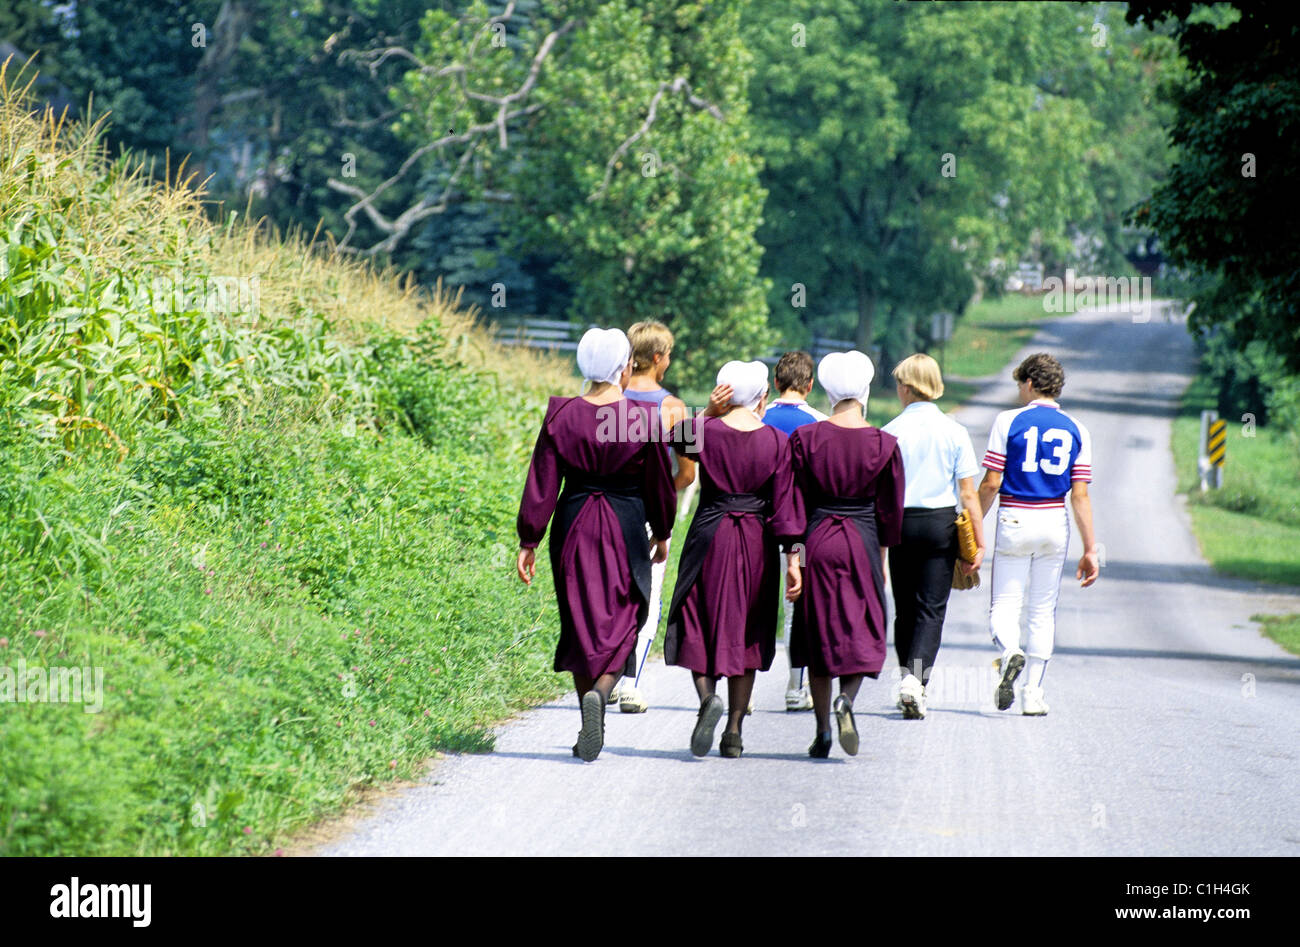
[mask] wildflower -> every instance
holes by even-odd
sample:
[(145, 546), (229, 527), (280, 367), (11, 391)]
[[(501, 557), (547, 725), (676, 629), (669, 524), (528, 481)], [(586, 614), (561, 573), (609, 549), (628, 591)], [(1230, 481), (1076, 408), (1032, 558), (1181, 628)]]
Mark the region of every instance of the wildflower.
[(368, 723), (369, 726), (376, 726), (376, 721), (371, 719)]
[(43, 638), (47, 636), (48, 632), (42, 629), (33, 632), (34, 636), (38, 638)]
[(7, 648), (9, 644), (9, 639), (6, 637), (0, 637), (0, 648)]
[(284, 857), (284, 852), (282, 848), (277, 848), (274, 853), (274, 857)]
[(243, 830), (245, 835), (251, 835), (253, 831), (252, 826), (245, 826)]

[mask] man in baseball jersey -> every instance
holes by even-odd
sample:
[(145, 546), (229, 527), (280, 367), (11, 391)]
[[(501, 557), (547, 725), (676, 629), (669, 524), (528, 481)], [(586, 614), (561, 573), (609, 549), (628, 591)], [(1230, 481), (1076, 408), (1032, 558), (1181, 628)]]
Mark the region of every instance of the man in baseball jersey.
[[(982, 512), (987, 515), (996, 495), (999, 502), (991, 580), (990, 633), (1002, 652), (998, 665), (1001, 676), (994, 695), (999, 710), (1008, 709), (1014, 701), (1014, 684), (1023, 669), (1028, 673), (1021, 694), (1023, 714), (1038, 716), (1047, 714), (1042, 681), (1053, 650), (1057, 598), (1069, 541), (1070, 526), (1064, 500), (1068, 493), (1084, 549), (1075, 574), (1085, 588), (1095, 583), (1100, 571), (1087, 485), (1091, 480), (1091, 444), (1088, 429), (1060, 408), (1055, 399), (1063, 389), (1064, 371), (1059, 361), (1048, 353), (1037, 353), (1024, 360), (1013, 373), (1022, 407), (1000, 413), (993, 424), (982, 466), (988, 468), (978, 491)], [(1021, 613), (1028, 608), (1028, 636), (1025, 649), (1021, 650)]]

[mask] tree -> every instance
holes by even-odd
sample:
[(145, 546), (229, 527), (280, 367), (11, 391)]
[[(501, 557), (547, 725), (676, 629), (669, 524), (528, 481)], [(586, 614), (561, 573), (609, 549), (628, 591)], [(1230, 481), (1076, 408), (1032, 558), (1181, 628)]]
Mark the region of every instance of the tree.
[(678, 336), (679, 383), (703, 385), (722, 358), (765, 355), (773, 341), (766, 324), (765, 288), (757, 273), (762, 250), (755, 238), (764, 195), (758, 183), (758, 163), (750, 151), (746, 91), (750, 61), (739, 35), (739, 0), (717, 3), (612, 1), (538, 5), (534, 25), (512, 30), (513, 3), (495, 15), (481, 2), (458, 17), (435, 10), (426, 16), (423, 42), (398, 97), (403, 131), (417, 147), (414, 157), (455, 146), (461, 156), (447, 162), (447, 188), (379, 221), (395, 243), (420, 215), (441, 213), (453, 193), (499, 201), (516, 245), (523, 250), (558, 253), (557, 271), (574, 285), (573, 315), (581, 320), (624, 325), (647, 317), (664, 320)]
[(854, 341), (864, 349), (901, 319), (910, 324), (933, 308), (958, 308), (971, 294), (976, 276), (997, 258), (1015, 258), (1034, 238), (1068, 253), (1067, 223), (1087, 215), (1094, 200), (1085, 175), (1100, 128), (1084, 102), (1053, 87), (1053, 69), (1089, 53), (1082, 10), (1048, 4), (915, 5), (849, 0), (816, 3), (757, 0), (746, 9), (745, 34), (759, 61), (750, 93), (771, 197), (760, 239), (769, 251), (764, 266), (783, 295), (795, 282), (807, 286), (809, 311), (825, 316), (849, 301), (855, 311)]
[(1189, 326), (1196, 331), (1225, 330), (1239, 350), (1256, 341), (1268, 346), (1293, 374), (1300, 371), (1300, 242), (1295, 222), (1300, 212), (1300, 186), (1295, 173), (1300, 164), (1300, 65), (1294, 51), (1300, 40), (1300, 11), (1293, 7), (1240, 4), (1203, 7), (1187, 2), (1131, 3), (1127, 19), (1151, 25), (1169, 21), (1191, 79), (1171, 92), (1177, 113), (1170, 134), (1177, 152), (1166, 181), (1134, 214), (1134, 220), (1157, 230), (1166, 257), (1174, 264), (1211, 277), (1210, 289), (1200, 295)]

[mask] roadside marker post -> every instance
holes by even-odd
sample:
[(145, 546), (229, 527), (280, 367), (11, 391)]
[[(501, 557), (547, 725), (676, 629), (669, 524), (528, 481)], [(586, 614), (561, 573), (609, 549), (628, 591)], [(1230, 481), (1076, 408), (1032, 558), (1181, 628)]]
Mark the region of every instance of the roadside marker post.
[(1198, 461), (1202, 492), (1206, 492), (1210, 487), (1211, 479), (1216, 490), (1223, 487), (1223, 468), (1226, 462), (1226, 421), (1219, 419), (1217, 410), (1201, 411), (1201, 427), (1200, 454)]

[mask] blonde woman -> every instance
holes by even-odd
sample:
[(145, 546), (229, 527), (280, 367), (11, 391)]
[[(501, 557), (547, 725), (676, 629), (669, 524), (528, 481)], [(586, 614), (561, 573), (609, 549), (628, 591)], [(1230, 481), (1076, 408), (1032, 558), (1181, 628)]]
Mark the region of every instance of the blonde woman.
[[(686, 404), (663, 387), (662, 382), (671, 363), (674, 336), (667, 326), (657, 321), (642, 321), (631, 326), (627, 333), (632, 352), (633, 371), (623, 394), (630, 401), (646, 404), (655, 418), (660, 422), (665, 442), (675, 423), (687, 418)], [(651, 571), (652, 586), (648, 614), (638, 633), (635, 674), (630, 681), (625, 679), (616, 686), (609, 699), (611, 703), (617, 702), (621, 713), (645, 713), (649, 705), (640, 689), (640, 676), (657, 630), (661, 614), (663, 581), (667, 562), (653, 564)], [(693, 460), (677, 455), (674, 451), (671, 455), (674, 463), (674, 486), (679, 492), (695, 480), (695, 464)]]
[(914, 354), (901, 362), (893, 371), (902, 412), (883, 428), (897, 438), (905, 471), (906, 485), (901, 543), (890, 550), (889, 561), (895, 606), (895, 646), (902, 674), (898, 705), (906, 719), (923, 719), (926, 714), (925, 692), (939, 649), (957, 555), (956, 512), (963, 507), (970, 513), (978, 549), (975, 562), (960, 566), (967, 575), (977, 571), (984, 557), (983, 514), (974, 481), (979, 469), (969, 434), (963, 426), (940, 411), (934, 402), (945, 390), (938, 364), (927, 354)]

